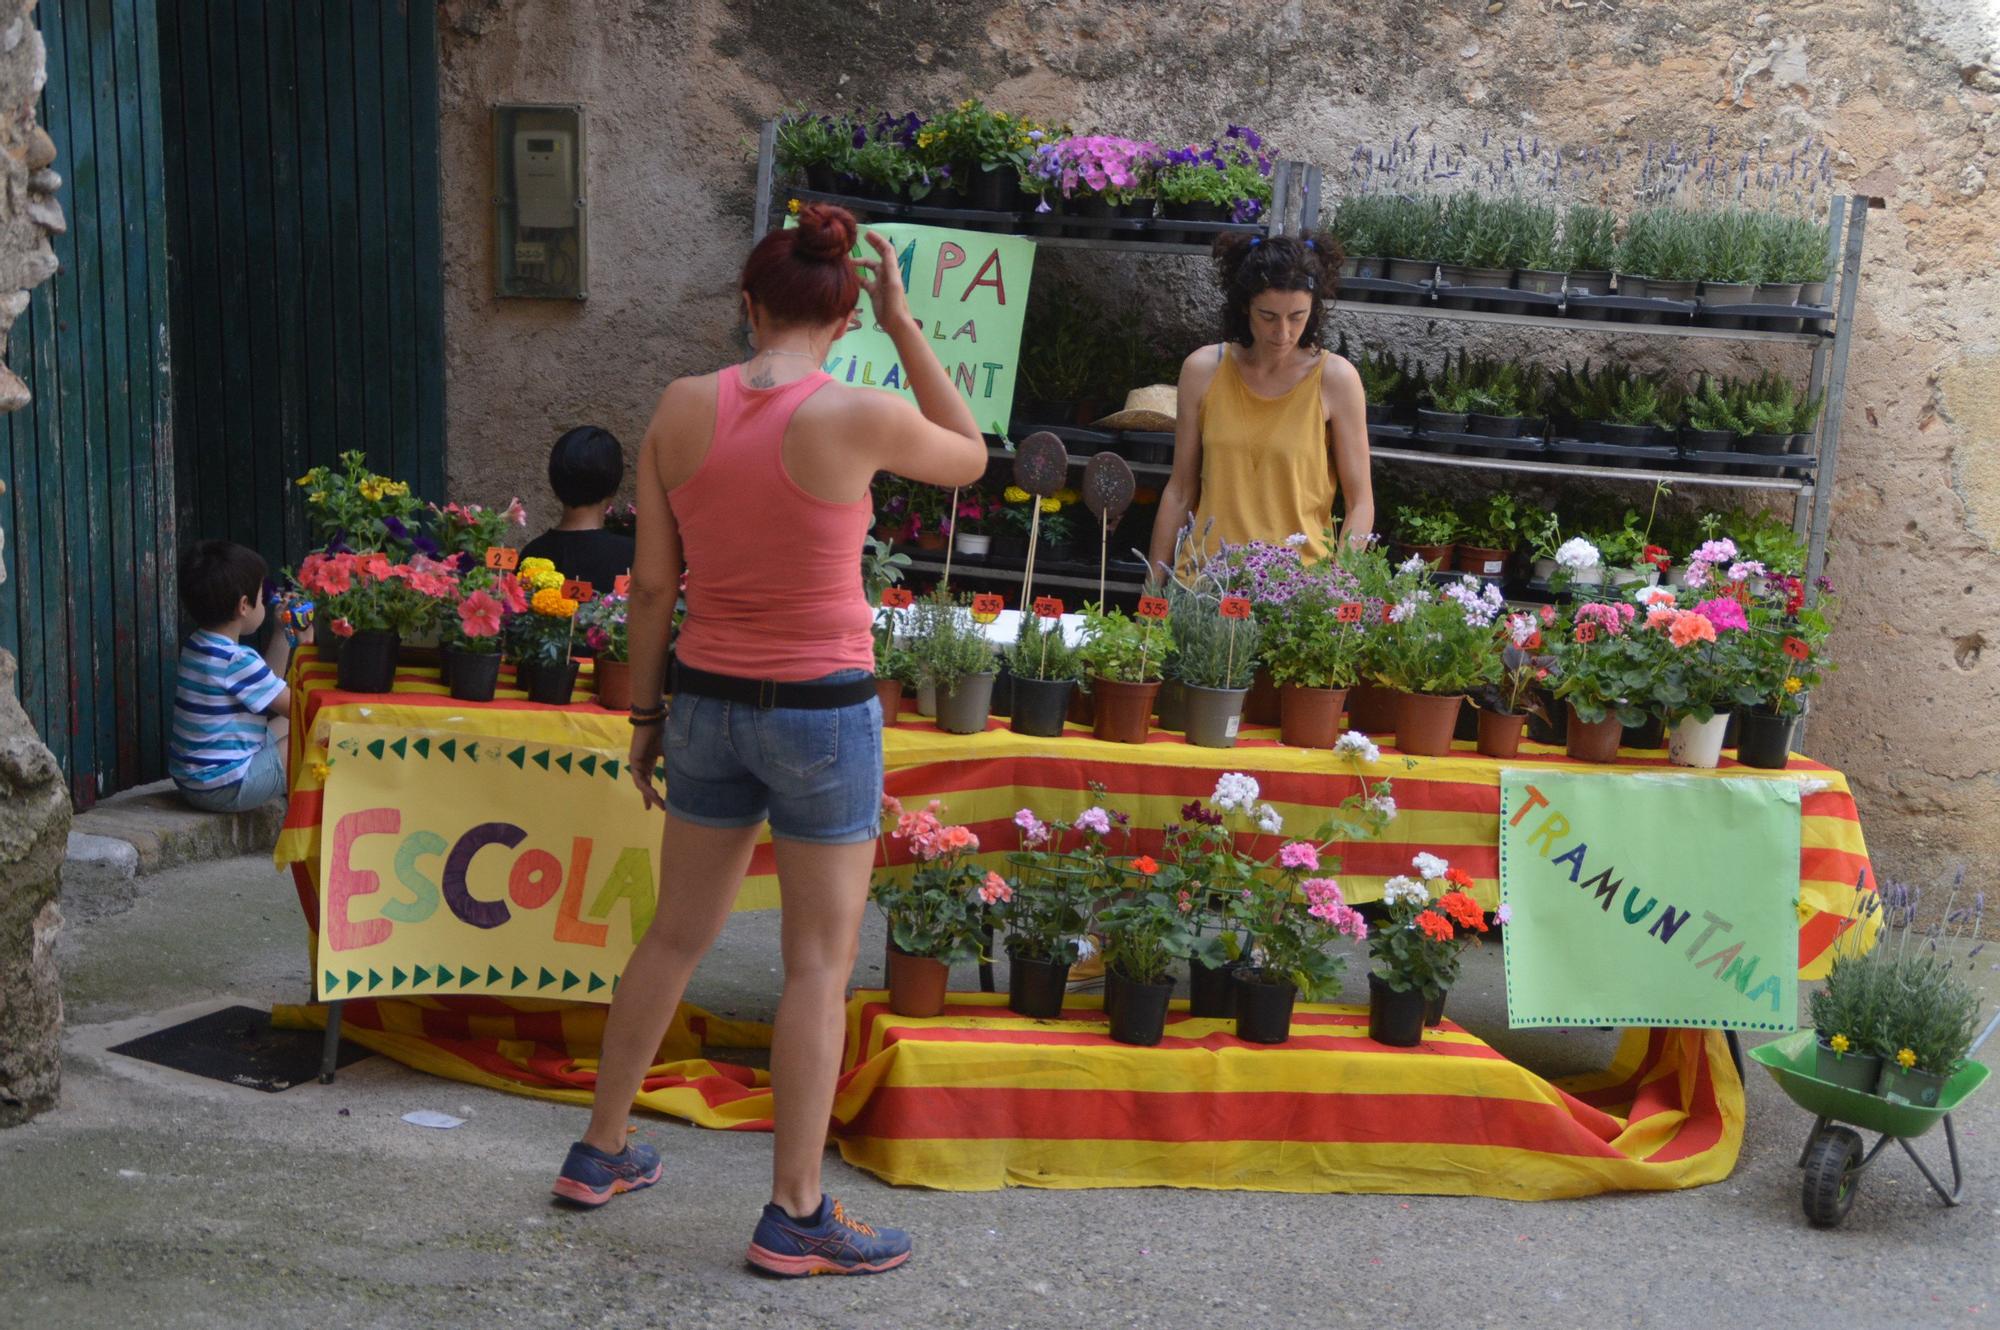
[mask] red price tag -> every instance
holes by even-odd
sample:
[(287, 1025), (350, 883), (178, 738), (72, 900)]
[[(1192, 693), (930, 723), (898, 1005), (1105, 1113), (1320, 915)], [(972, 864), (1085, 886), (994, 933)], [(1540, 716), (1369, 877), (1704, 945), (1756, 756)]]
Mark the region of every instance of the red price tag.
[(486, 549), (485, 566), (489, 569), (504, 571), (512, 571), (517, 568), (520, 560), (520, 552), (515, 549), (499, 546), (493, 546)]
[(629, 596), (630, 588), (630, 574), (618, 574), (614, 581), (614, 594), (621, 597)]
[(971, 605), (971, 612), (974, 619), (981, 623), (990, 623), (995, 621), (1004, 608), (1004, 600), (1001, 595), (993, 593), (980, 593), (974, 595)]
[(1574, 632), (1574, 640), (1580, 644), (1589, 644), (1595, 641), (1597, 637), (1597, 627), (1589, 622), (1576, 625)]
[(1803, 662), (1809, 658), (1810, 650), (1807, 644), (1803, 640), (1793, 636), (1789, 636), (1784, 639), (1783, 648), (1786, 655), (1795, 660)]
[(1064, 610), (1062, 601), (1056, 597), (1036, 597), (1033, 603), (1033, 610), (1036, 616), (1043, 619), (1058, 619), (1063, 615)]
[(579, 579), (568, 579), (562, 584), (561, 591), (563, 598), (573, 600), (580, 604), (589, 602), (595, 595), (595, 588), (590, 582)]
[(1394, 607), (1386, 603), (1382, 606), (1381, 613), (1381, 623), (1386, 624), (1394, 622), (1393, 613)]
[(911, 591), (906, 588), (892, 587), (884, 590), (881, 603), (886, 608), (896, 609), (907, 608), (913, 605), (914, 597)]
[(1169, 616), (1170, 610), (1169, 604), (1164, 598), (1153, 596), (1141, 596), (1137, 606), (1137, 618), (1159, 621), (1165, 620)]
[(1342, 623), (1358, 623), (1363, 619), (1365, 612), (1365, 606), (1359, 601), (1350, 601), (1340, 605), (1337, 610), (1337, 620)]
[(1226, 596), (1220, 600), (1219, 611), (1222, 618), (1234, 620), (1245, 620), (1250, 618), (1252, 613), (1251, 603), (1247, 598), (1239, 596)]

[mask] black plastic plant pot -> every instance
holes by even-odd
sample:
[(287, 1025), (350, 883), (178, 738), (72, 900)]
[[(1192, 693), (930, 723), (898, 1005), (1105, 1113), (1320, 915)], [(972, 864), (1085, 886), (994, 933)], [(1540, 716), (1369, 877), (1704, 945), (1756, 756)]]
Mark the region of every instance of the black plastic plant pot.
[(1014, 733), (1035, 737), (1058, 737), (1062, 735), (1067, 711), (1075, 684), (1074, 680), (1042, 680), (1016, 676), (1013, 682), (1012, 713), (1009, 726)]
[(1297, 991), (1289, 981), (1268, 982), (1262, 970), (1244, 969), (1235, 974), (1236, 1010), (1236, 1036), (1246, 1042), (1270, 1045), (1281, 1044), (1288, 1040)]
[(973, 208), (984, 211), (1017, 212), (1025, 205), (1019, 185), (1018, 171), (1011, 167), (982, 167), (972, 173), (969, 196)]
[(1368, 424), (1387, 424), (1394, 423), (1394, 407), (1388, 404), (1368, 403), (1366, 407), (1366, 419)]
[(1721, 452), (1734, 450), (1739, 436), (1733, 430), (1707, 430), (1688, 427), (1681, 430), (1681, 443), (1686, 450), (1694, 452)]
[(1009, 1008), (1019, 1015), (1034, 1019), (1056, 1019), (1060, 1017), (1067, 990), (1069, 963), (1027, 958), (1013, 953), (1010, 948), (1009, 986)]
[(1138, 983), (1127, 979), (1115, 970), (1107, 970), (1105, 1007), (1109, 1018), (1109, 1034), (1114, 1041), (1137, 1046), (1155, 1046), (1163, 1037), (1165, 1021), (1174, 986), (1171, 976), (1156, 983)]
[(1435, 998), (1426, 998), (1424, 1004), (1424, 1023), (1427, 1028), (1435, 1028), (1442, 1023), (1445, 1006), (1448, 996), (1448, 990), (1440, 992)]
[(1419, 429), (1426, 432), (1445, 433), (1465, 433), (1468, 418), (1465, 413), (1444, 412), (1428, 408), (1418, 408), (1417, 413)]
[(455, 700), (475, 702), (489, 702), (493, 699), (498, 680), (501, 658), (498, 652), (471, 652), (448, 647), (443, 656), (449, 671), (450, 695)]
[(1665, 743), (1665, 722), (1661, 716), (1651, 716), (1639, 726), (1624, 726), (1620, 747), (1640, 749), (1662, 749)]
[(1792, 436), (1788, 434), (1760, 433), (1740, 437), (1738, 444), (1738, 451), (1760, 455), (1774, 456), (1784, 454), (1790, 450)]
[(1393, 990), (1376, 972), (1369, 973), (1370, 1002), (1369, 1007), (1369, 1037), (1379, 1043), (1394, 1047), (1414, 1047), (1421, 1043), (1424, 1029), (1425, 999), (1421, 989), (1415, 988), (1404, 991)]
[(805, 177), (808, 188), (819, 192), (832, 193), (836, 192), (836, 175), (830, 163), (821, 162), (811, 164), (805, 167)]
[(1190, 961), (1189, 971), (1190, 987), (1190, 1016), (1199, 1018), (1228, 1019), (1237, 1016), (1234, 980), (1240, 968), (1236, 963), (1212, 969), (1197, 959)]
[(1525, 418), (1518, 416), (1502, 416), (1474, 412), (1466, 416), (1467, 432), (1487, 437), (1506, 438), (1520, 437), (1523, 432)]
[(544, 662), (534, 665), (525, 682), (525, 687), (530, 701), (548, 705), (566, 705), (570, 702), (579, 669), (579, 663), (572, 660), (565, 662)]
[(1634, 425), (1600, 421), (1597, 425), (1602, 442), (1621, 446), (1638, 447), (1649, 446), (1657, 441), (1657, 429), (1651, 425)]
[(1788, 766), (1797, 717), (1753, 708), (1737, 712), (1739, 724), (1737, 758), (1745, 766), (1768, 770), (1783, 770)]
[(381, 631), (360, 631), (347, 638), (341, 647), (337, 673), (337, 685), (342, 691), (360, 693), (388, 693), (393, 689), (394, 676), (400, 653), (400, 637), (396, 633)]
[(1544, 708), (1543, 712), (1530, 712), (1527, 733), (1529, 741), (1540, 744), (1560, 746), (1567, 742), (1568, 711), (1566, 707), (1553, 706)]

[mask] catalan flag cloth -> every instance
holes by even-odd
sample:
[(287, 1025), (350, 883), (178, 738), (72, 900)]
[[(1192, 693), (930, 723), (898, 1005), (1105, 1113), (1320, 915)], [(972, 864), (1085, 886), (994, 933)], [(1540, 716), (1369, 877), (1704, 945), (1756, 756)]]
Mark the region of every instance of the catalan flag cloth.
[[(833, 1136), (845, 1159), (892, 1183), (956, 1190), (1149, 1186), (1268, 1191), (1483, 1195), (1516, 1201), (1692, 1187), (1727, 1177), (1741, 1149), (1744, 1094), (1720, 1031), (1627, 1030), (1608, 1070), (1550, 1083), (1446, 1020), (1413, 1048), (1391, 1048), (1367, 1039), (1365, 1008), (1300, 1004), (1286, 1045), (1253, 1047), (1234, 1038), (1229, 1021), (1191, 1018), (1177, 1001), (1159, 1046), (1139, 1049), (1110, 1041), (1097, 997), (1072, 997), (1058, 1020), (1018, 1018), (997, 994), (953, 994), (937, 1018), (897, 1018), (880, 991), (860, 991), (848, 1003), (846, 1047), (833, 1112)], [(566, 1043), (595, 1051), (604, 1009), (463, 997), (349, 1002), (344, 1029), (358, 1041), (418, 1068), (466, 1081), (574, 1104), (590, 1102), (595, 1058), (561, 1052)], [(682, 1008), (637, 1103), (717, 1129), (769, 1130), (772, 1102), (765, 1074), (701, 1058), (702, 1044), (757, 1044), (769, 1030)], [(274, 1014), (280, 1026), (319, 1025), (324, 1008), (282, 1007)]]

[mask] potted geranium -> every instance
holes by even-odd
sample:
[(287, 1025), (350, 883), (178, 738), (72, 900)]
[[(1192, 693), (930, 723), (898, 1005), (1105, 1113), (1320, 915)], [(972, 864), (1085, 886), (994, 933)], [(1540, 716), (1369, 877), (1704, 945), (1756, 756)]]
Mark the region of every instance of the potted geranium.
[(1831, 582), (1821, 576), (1816, 600), (1808, 606), (1803, 582), (1796, 577), (1782, 576), (1771, 580), (1768, 591), (1758, 599), (1752, 613), (1752, 632), (1747, 642), (1752, 702), (1739, 711), (1738, 760), (1751, 768), (1782, 770), (1788, 765), (1794, 729), (1824, 671), (1832, 667), (1824, 651), (1836, 608)]
[(1415, 876), (1399, 875), (1385, 882), (1382, 902), (1384, 915), (1370, 936), (1370, 955), (1376, 966), (1370, 973), (1370, 1038), (1392, 1046), (1414, 1046), (1421, 1042), (1423, 1026), (1441, 1020), (1444, 997), (1457, 979), (1464, 945), (1487, 927), (1478, 904), (1468, 893), (1471, 879), (1439, 857), (1423, 852), (1412, 859)]
[(967, 827), (941, 823), (937, 801), (917, 812), (906, 812), (896, 800), (884, 797), (884, 809), (890, 837), (903, 842), (916, 865), (906, 880), (879, 874), (871, 884), (870, 896), (888, 918), (888, 983), (891, 1008), (896, 1014), (911, 1017), (935, 1016), (942, 1010), (951, 964), (979, 959), (990, 913), (1009, 899), (1013, 890), (1004, 878), (977, 865), (979, 839)]
[(528, 612), (515, 616), (509, 625), (521, 683), (531, 701), (551, 705), (565, 705), (570, 701), (580, 666), (573, 656), (576, 600), (562, 594), (564, 579), (547, 558), (522, 559), (517, 572), (528, 595)]
[(1630, 603), (1590, 602), (1576, 605), (1566, 631), (1552, 640), (1555, 684), (1552, 693), (1568, 707), (1566, 755), (1575, 760), (1605, 763), (1615, 761), (1625, 725), (1643, 724), (1646, 715), (1638, 700), (1652, 696), (1657, 659), (1642, 634), (1631, 631), (1637, 610)]
[(1280, 848), (1277, 859), (1280, 871), (1275, 880), (1265, 879), (1240, 914), (1258, 964), (1241, 968), (1235, 977), (1237, 1037), (1251, 1043), (1277, 1044), (1287, 1040), (1295, 1001), (1327, 1001), (1338, 995), (1346, 956), (1329, 949), (1339, 940), (1365, 940), (1369, 929), (1359, 913), (1347, 904), (1335, 878), (1311, 873), (1322, 848), (1302, 840)]
[(1478, 690), (1478, 737), (1476, 750), (1481, 756), (1509, 759), (1517, 757), (1524, 727), (1530, 717), (1543, 715), (1540, 698), (1542, 682), (1549, 676), (1543, 628), (1556, 620), (1554, 607), (1543, 605), (1539, 611), (1525, 611), (1508, 614), (1503, 621), (1498, 675)]
[(1059, 737), (1063, 730), (1071, 696), (1082, 673), (1082, 662), (1075, 648), (1069, 645), (1061, 618), (1023, 617), (1018, 637), (1006, 654), (1013, 690), (1010, 727), (1015, 733), (1040, 737)]
[(1417, 587), (1390, 610), (1390, 619), (1375, 650), (1374, 665), (1379, 683), (1402, 691), (1397, 722), (1397, 748), (1408, 754), (1437, 756), (1450, 753), (1454, 728), (1466, 694), (1498, 678), (1501, 665), (1492, 625), (1505, 604), (1497, 586), (1467, 576), (1436, 591)]
[(1742, 603), (1730, 596), (1717, 596), (1684, 609), (1676, 604), (1677, 592), (1653, 586), (1640, 594), (1647, 609), (1642, 632), (1652, 640), (1659, 661), (1652, 682), (1652, 700), (1671, 727), (1666, 739), (1669, 760), (1676, 765), (1707, 768), (1718, 763), (1731, 708), (1753, 699), (1749, 625)]
[(597, 596), (581, 605), (576, 615), (576, 629), (594, 653), (593, 668), (599, 705), (609, 710), (628, 711), (632, 705), (627, 624), (628, 597), (614, 593)]
[[(1010, 1008), (1023, 1016), (1050, 1020), (1060, 1016), (1070, 967), (1092, 952), (1088, 929), (1099, 882), (1095, 859), (1100, 857), (1103, 832), (1097, 831), (1098, 818), (1088, 818), (1078, 832), (1085, 840), (1086, 852), (1075, 856), (1062, 852), (1061, 839), (1073, 828), (1058, 821), (1043, 822), (1031, 809), (1022, 808), (1012, 818), (1020, 835), (1020, 849), (1008, 857), (1015, 870), (1012, 896), (998, 911), (1008, 934)], [(1088, 852), (1094, 843), (1099, 853)]]
[[(1195, 907), (1191, 892), (1183, 890), (1173, 897), (1149, 884), (1104, 907), (1097, 916), (1105, 937), (1106, 984), (1105, 1005), (1113, 1041), (1147, 1047), (1159, 1043), (1174, 985), (1171, 963), (1189, 955), (1194, 939), (1191, 915)], [(1143, 867), (1134, 867), (1143, 880), (1146, 876)]]
[(1084, 641), (1079, 652), (1095, 705), (1095, 737), (1112, 742), (1143, 743), (1148, 733), (1153, 706), (1172, 648), (1171, 632), (1164, 620), (1128, 618), (1121, 609), (1106, 610), (1094, 605), (1085, 608)]
[(446, 607), (456, 601), (456, 579), (449, 565), (416, 554), (409, 563), (393, 563), (385, 553), (309, 554), (299, 568), (298, 584), (316, 596), (318, 608), (327, 614), (329, 632), (343, 641), (338, 664), (338, 686), (344, 691), (379, 694), (391, 691), (403, 638), (437, 626)]

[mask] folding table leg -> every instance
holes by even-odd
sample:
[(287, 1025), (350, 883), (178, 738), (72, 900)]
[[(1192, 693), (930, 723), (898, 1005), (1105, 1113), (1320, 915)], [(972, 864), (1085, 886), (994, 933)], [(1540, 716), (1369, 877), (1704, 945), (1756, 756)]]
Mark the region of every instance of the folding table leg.
[(323, 1046), (319, 1082), (324, 1085), (333, 1083), (336, 1074), (344, 1001), (336, 1000), (329, 1003)]

